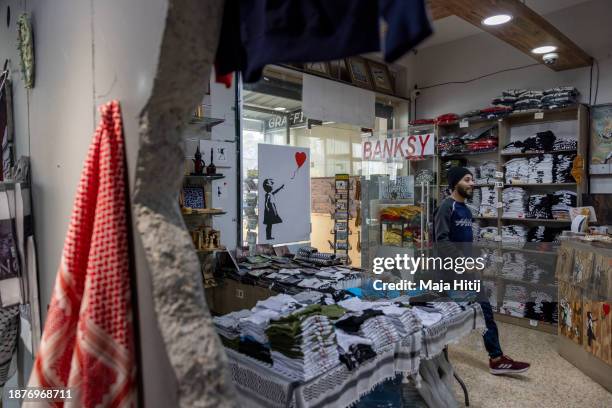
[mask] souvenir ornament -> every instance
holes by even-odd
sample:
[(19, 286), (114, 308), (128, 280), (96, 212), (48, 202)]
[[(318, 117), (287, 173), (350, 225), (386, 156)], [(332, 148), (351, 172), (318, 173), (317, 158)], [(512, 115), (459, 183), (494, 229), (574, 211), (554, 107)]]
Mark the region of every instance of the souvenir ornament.
[(19, 17), (17, 22), (18, 40), (18, 49), (20, 53), (21, 61), (21, 68), (24, 80), (25, 89), (32, 89), (34, 86), (34, 58), (33, 35), (31, 23), (28, 15), (25, 13)]

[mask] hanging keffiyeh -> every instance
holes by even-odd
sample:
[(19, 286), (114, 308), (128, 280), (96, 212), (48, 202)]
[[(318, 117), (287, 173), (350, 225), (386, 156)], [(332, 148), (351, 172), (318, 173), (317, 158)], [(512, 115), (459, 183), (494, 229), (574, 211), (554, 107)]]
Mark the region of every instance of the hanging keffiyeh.
[[(115, 101), (100, 107), (101, 119), (88, 154), (82, 174), (55, 284), (41, 343), (29, 383), (30, 387), (71, 387), (73, 397), (62, 406), (87, 407), (101, 406), (128, 407), (136, 405), (135, 367), (130, 289), (123, 134), (119, 103)], [(27, 403), (23, 406), (48, 406), (44, 403)]]

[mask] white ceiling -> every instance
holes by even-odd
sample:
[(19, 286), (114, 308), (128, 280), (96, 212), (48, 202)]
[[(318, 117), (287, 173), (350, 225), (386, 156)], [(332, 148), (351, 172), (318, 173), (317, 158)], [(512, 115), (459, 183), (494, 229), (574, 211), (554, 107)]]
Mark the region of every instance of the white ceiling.
[[(422, 43), (418, 48), (421, 49), (457, 40), (484, 32), (477, 27), (455, 16), (450, 16), (445, 18), (434, 21), (434, 34)], [(527, 0), (523, 2), (541, 15), (544, 15), (585, 2), (591, 0)]]

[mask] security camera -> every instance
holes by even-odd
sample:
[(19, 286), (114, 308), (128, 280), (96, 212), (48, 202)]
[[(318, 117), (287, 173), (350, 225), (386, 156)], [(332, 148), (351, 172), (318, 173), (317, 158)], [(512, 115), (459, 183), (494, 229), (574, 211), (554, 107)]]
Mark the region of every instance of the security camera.
[(411, 97), (414, 99), (418, 98), (421, 94), (421, 90), (417, 89), (413, 89), (411, 92)]
[(543, 56), (543, 60), (546, 65), (551, 65), (555, 64), (558, 60), (559, 56), (558, 53), (553, 53), (555, 52), (551, 53), (548, 53)]

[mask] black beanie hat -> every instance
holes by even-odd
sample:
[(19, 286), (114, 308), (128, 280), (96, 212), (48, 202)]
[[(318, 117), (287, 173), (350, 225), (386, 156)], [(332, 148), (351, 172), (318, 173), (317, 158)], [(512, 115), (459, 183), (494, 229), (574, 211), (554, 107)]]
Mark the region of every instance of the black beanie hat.
[(450, 190), (454, 190), (454, 189), (457, 184), (464, 176), (468, 174), (473, 175), (467, 168), (463, 167), (451, 167), (447, 173), (447, 178), (449, 185)]

